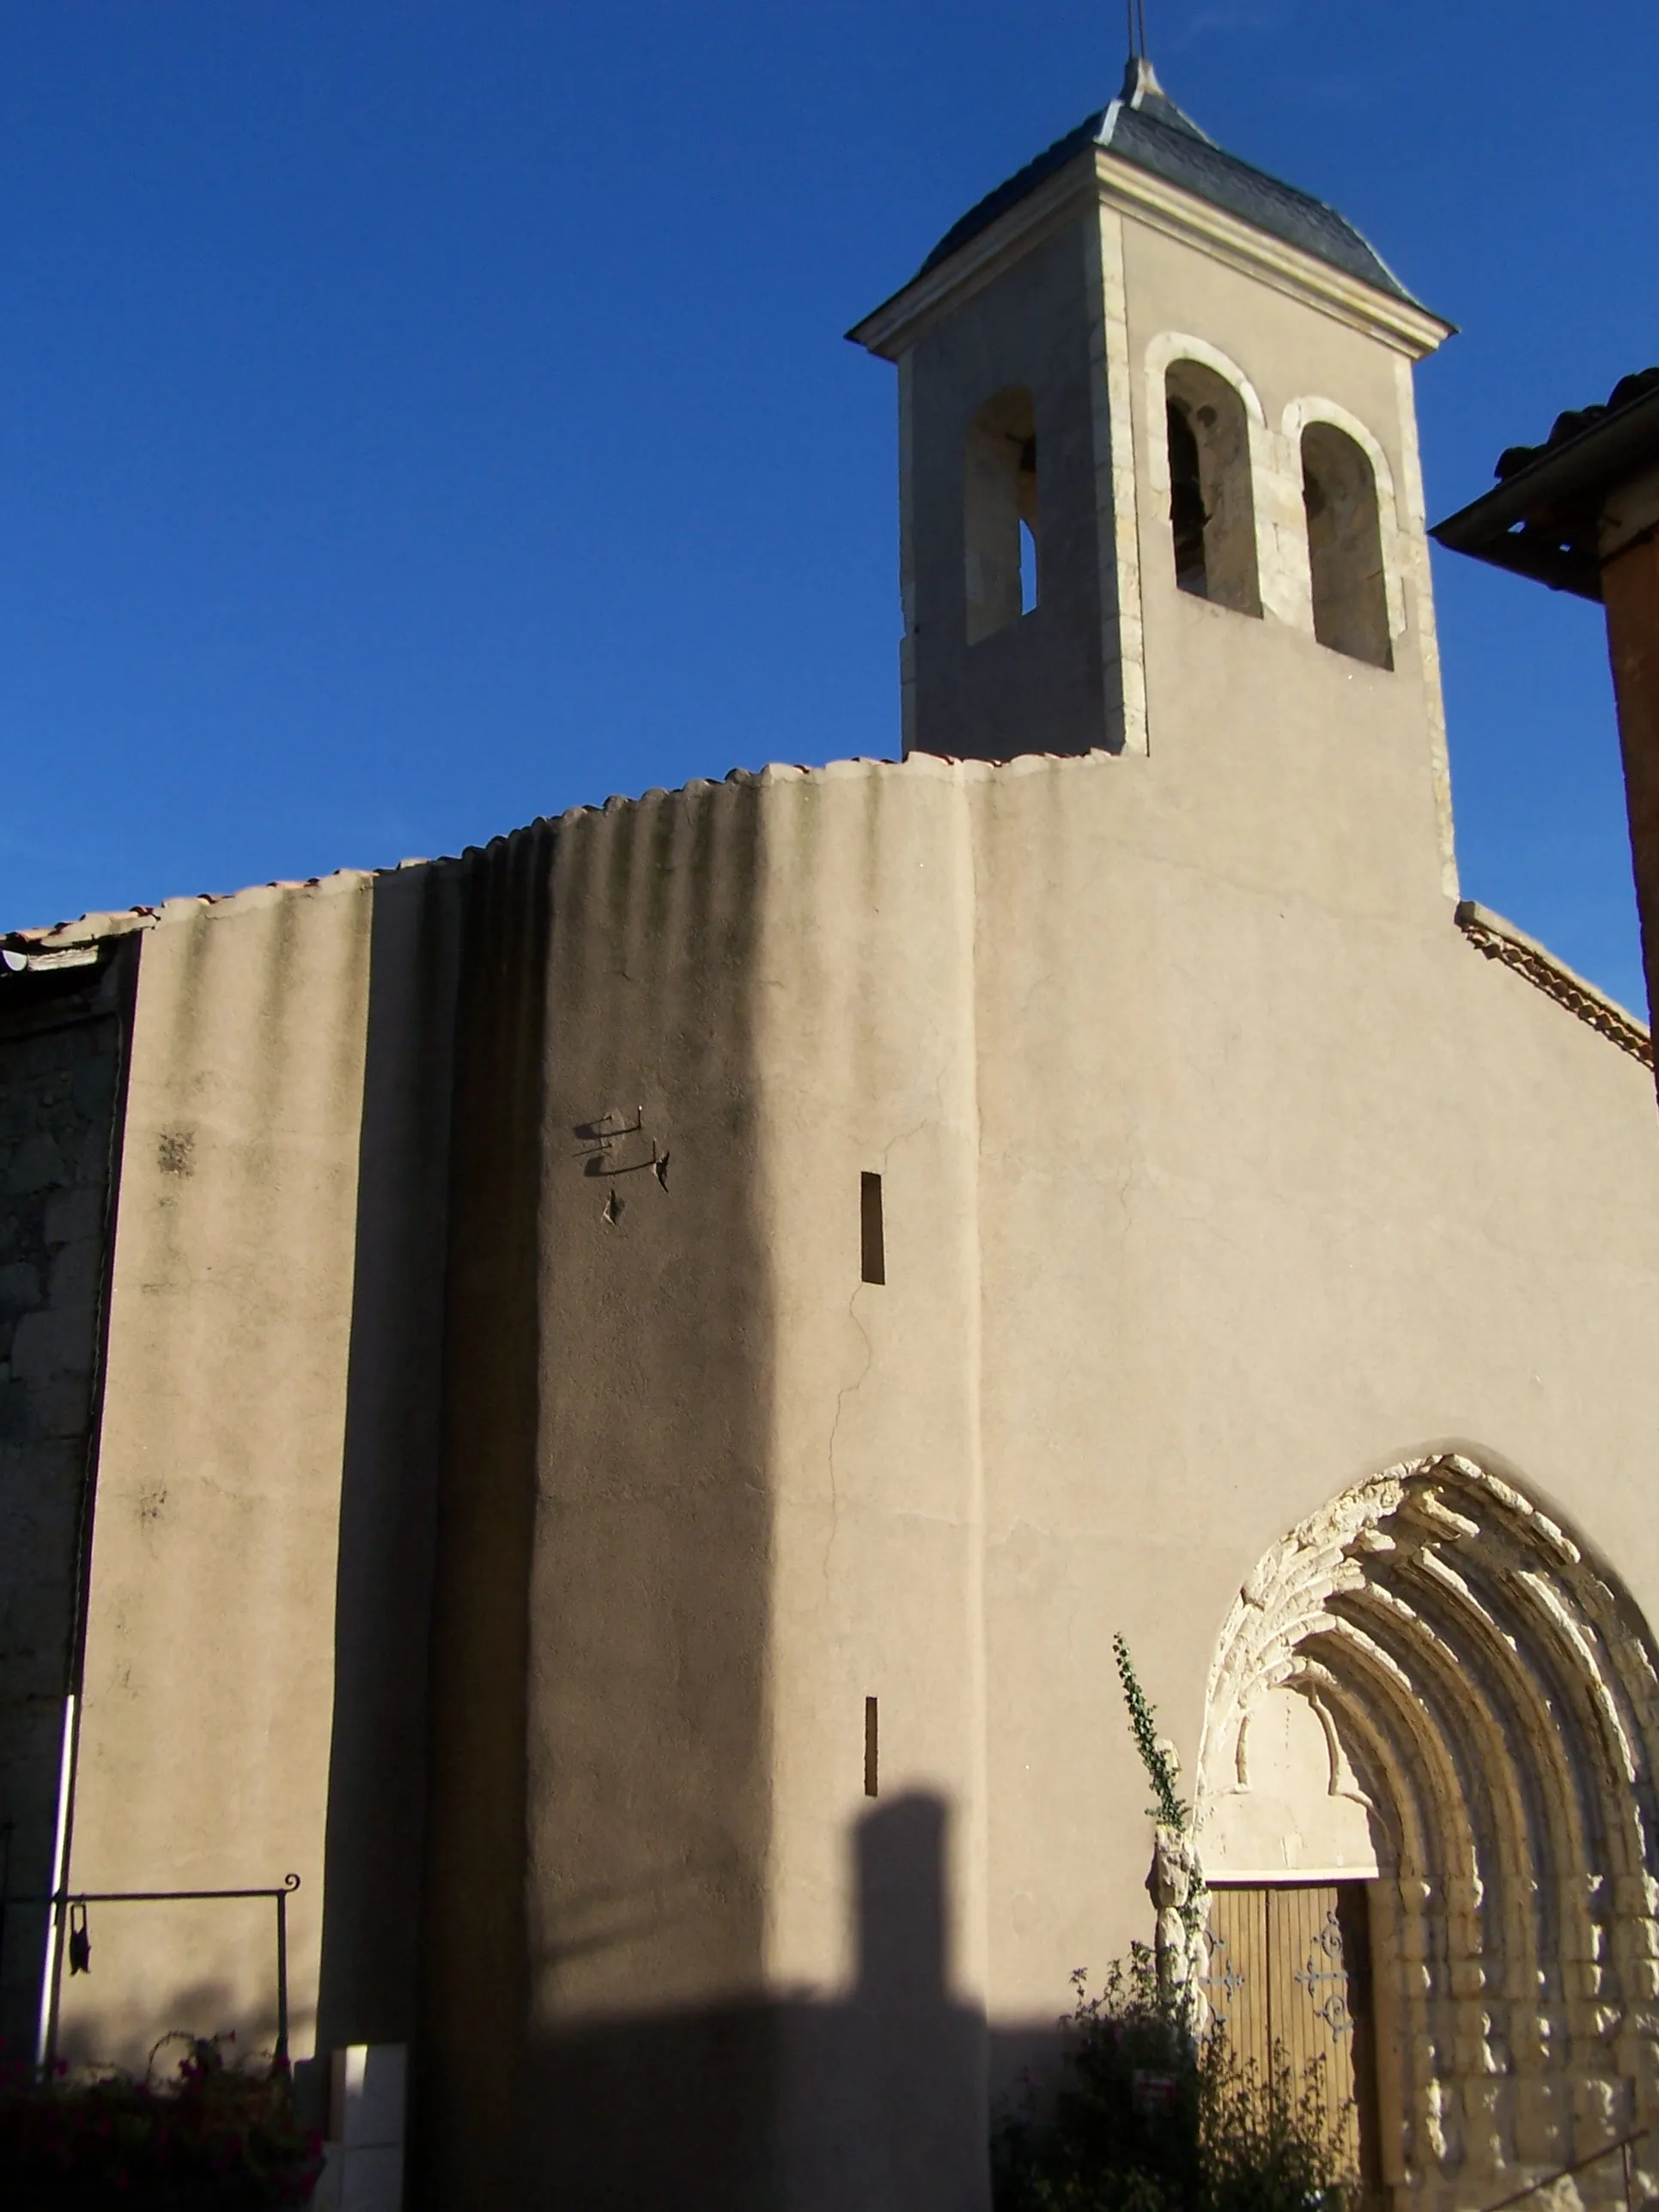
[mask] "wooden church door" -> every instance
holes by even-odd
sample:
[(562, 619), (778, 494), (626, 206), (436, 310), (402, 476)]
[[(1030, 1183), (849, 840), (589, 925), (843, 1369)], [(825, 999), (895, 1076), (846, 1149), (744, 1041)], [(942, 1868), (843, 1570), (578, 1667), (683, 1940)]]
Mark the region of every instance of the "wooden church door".
[(1298, 2087), (1317, 2066), (1327, 2109), (1338, 2123), (1352, 2179), (1376, 2185), (1376, 2080), (1367, 1885), (1344, 1883), (1215, 1886), (1210, 1893), (1210, 1968), (1205, 1988), (1213, 2020), (1224, 2029), (1236, 2059), (1269, 2081), (1276, 2047)]

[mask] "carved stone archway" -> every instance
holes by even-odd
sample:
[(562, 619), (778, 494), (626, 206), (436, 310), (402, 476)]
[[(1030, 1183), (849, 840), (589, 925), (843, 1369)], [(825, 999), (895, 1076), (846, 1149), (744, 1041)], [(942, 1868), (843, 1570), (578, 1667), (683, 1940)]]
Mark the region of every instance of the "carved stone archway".
[[(1199, 1849), (1243, 1770), (1240, 1738), (1264, 1700), (1287, 1689), (1310, 1700), (1333, 1737), (1332, 1779), (1364, 1792), (1379, 1842), (1372, 1902), (1384, 2174), (1402, 2205), (1477, 2207), (1659, 2119), (1659, 1671), (1647, 1624), (1613, 1575), (1512, 1486), (1465, 1456), (1449, 1455), (1397, 1465), (1340, 1496), (1270, 1550), (1245, 1585), (1222, 1632), (1212, 1670), (1197, 1789)], [(1617, 2157), (1580, 2179), (1585, 2201), (1625, 2194)], [(1659, 2142), (1648, 2142), (1639, 2164), (1659, 2166)]]

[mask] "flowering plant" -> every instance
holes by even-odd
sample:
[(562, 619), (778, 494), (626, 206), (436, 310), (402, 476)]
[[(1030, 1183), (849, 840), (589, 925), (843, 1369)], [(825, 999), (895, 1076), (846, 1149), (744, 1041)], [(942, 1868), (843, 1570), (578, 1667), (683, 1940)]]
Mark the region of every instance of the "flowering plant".
[(0, 2054), (0, 2161), (10, 2212), (73, 2212), (118, 2205), (131, 2212), (274, 2212), (308, 2203), (322, 2166), (321, 2138), (299, 2124), (286, 2063), (228, 2063), (217, 2040), (182, 2035), (161, 2039), (186, 2045), (172, 2075), (158, 2081), (152, 2069), (142, 2080), (114, 2070), (43, 2081), (32, 2069)]

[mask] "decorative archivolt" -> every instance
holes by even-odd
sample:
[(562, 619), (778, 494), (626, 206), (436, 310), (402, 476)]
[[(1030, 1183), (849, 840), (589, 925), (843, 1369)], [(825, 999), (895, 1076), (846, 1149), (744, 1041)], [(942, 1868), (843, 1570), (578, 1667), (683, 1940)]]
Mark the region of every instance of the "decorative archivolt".
[[(1607, 1569), (1512, 1486), (1465, 1456), (1449, 1455), (1402, 1463), (1343, 1494), (1273, 1548), (1245, 1584), (1221, 1635), (1212, 1671), (1197, 1784), (1200, 1844), (1222, 1798), (1240, 1784), (1242, 1735), (1265, 1696), (1285, 1688), (1310, 1699), (1340, 1743), (1341, 1771), (1363, 1790), (1384, 1840), (1382, 1878), (1373, 1887), (1382, 2109), (1399, 2122), (1382, 2146), (1387, 2179), (1413, 2202), (1446, 2207), (1479, 2205), (1659, 2118), (1659, 1664), (1641, 1614)], [(1622, 2187), (1617, 2159), (1606, 2178)]]

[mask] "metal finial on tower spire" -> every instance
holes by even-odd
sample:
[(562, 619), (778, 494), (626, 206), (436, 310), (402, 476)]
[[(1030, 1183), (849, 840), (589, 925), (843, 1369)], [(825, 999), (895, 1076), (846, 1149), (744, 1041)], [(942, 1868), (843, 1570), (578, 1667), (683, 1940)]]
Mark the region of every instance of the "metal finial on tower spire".
[(1146, 26), (1146, 0), (1126, 0), (1129, 47), (1120, 101), (1139, 109), (1149, 97), (1164, 98), (1147, 51)]

